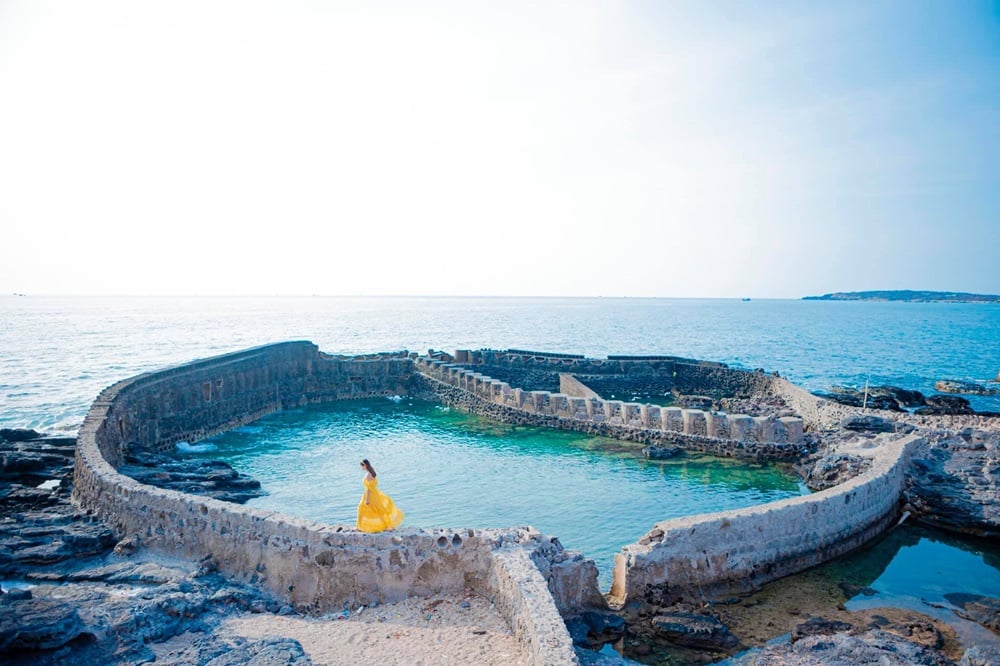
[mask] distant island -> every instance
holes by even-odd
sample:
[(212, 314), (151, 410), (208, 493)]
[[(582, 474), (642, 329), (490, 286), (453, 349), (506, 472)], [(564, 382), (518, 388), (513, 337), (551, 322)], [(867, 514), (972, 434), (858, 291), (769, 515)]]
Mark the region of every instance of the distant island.
[(910, 290), (880, 290), (878, 291), (838, 292), (825, 294), (821, 296), (804, 296), (803, 300), (867, 301), (933, 302), (964, 303), (1000, 303), (1000, 295), (980, 294), (957, 292), (924, 291)]

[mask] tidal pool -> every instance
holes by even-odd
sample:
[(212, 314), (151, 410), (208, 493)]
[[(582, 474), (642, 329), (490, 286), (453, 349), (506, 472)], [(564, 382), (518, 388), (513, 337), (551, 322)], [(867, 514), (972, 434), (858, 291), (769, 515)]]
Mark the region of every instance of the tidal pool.
[(596, 560), (603, 588), (610, 586), (613, 555), (624, 545), (635, 542), (657, 522), (668, 518), (745, 507), (809, 492), (797, 477), (778, 465), (749, 463), (689, 453), (667, 461), (644, 460), (639, 444), (547, 429), (499, 424), (431, 402), (407, 399), (337, 402), (280, 412), (186, 448), (189, 455), (203, 455), (227, 461), (235, 468), (259, 480), (269, 494), (248, 504), (326, 523), (353, 525), (362, 491), (360, 460), (367, 457), (377, 469), (380, 486), (406, 514), (403, 527), (504, 527), (529, 525)]

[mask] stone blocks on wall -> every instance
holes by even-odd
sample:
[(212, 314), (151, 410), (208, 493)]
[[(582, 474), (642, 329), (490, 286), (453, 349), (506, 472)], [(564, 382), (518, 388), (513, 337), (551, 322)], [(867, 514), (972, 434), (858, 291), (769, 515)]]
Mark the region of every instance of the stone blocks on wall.
[[(627, 429), (619, 433), (609, 432), (609, 436), (620, 436), (637, 431), (646, 431), (650, 435), (639, 441), (653, 441), (656, 437), (668, 434), (675, 439), (693, 438), (699, 449), (724, 455), (750, 456), (756, 459), (796, 455), (796, 448), (782, 454), (779, 447), (800, 444), (803, 438), (802, 419), (795, 417), (773, 418), (726, 414), (613, 400), (603, 400), (599, 396), (583, 397), (545, 391), (517, 388), (476, 371), (435, 360), (418, 360), (416, 368), (429, 376), (493, 404), (521, 411), (534, 418), (543, 420), (552, 417), (600, 428)], [(585, 361), (545, 357), (537, 362), (579, 365)], [(532, 357), (515, 356), (523, 362), (531, 362)], [(706, 439), (722, 443), (706, 446)], [(740, 442), (739, 448), (726, 443)], [(718, 370), (710, 365), (705, 372)], [(480, 351), (469, 357), (475, 360)], [(573, 381), (564, 384), (572, 388)], [(567, 424), (570, 428), (581, 428)]]

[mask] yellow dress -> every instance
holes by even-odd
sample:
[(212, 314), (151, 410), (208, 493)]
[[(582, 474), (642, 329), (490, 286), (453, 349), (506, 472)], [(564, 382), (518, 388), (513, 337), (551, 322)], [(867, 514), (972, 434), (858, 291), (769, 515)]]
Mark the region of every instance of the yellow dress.
[(366, 503), (364, 494), (358, 506), (357, 519), (357, 528), (364, 532), (374, 533), (397, 527), (404, 520), (404, 513), (395, 506), (391, 498), (377, 488), (377, 479), (364, 477), (363, 481), (369, 501)]

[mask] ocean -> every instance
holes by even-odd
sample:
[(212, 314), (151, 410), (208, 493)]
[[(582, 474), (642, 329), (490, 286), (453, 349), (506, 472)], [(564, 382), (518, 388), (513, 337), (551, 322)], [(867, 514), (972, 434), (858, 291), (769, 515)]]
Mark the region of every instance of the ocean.
[[(361, 353), (379, 351), (478, 348), (515, 348), (574, 353), (600, 357), (610, 354), (665, 354), (720, 361), (737, 367), (777, 372), (809, 390), (826, 390), (832, 385), (889, 384), (933, 394), (939, 379), (992, 380), (1000, 371), (1000, 305), (780, 300), (607, 298), (248, 297), (59, 297), (0, 296), (0, 427), (28, 427), (48, 431), (75, 432), (100, 389), (120, 379), (162, 367), (266, 343), (292, 339), (309, 339), (329, 353)], [(1000, 397), (968, 397), (974, 408), (1000, 412)]]

